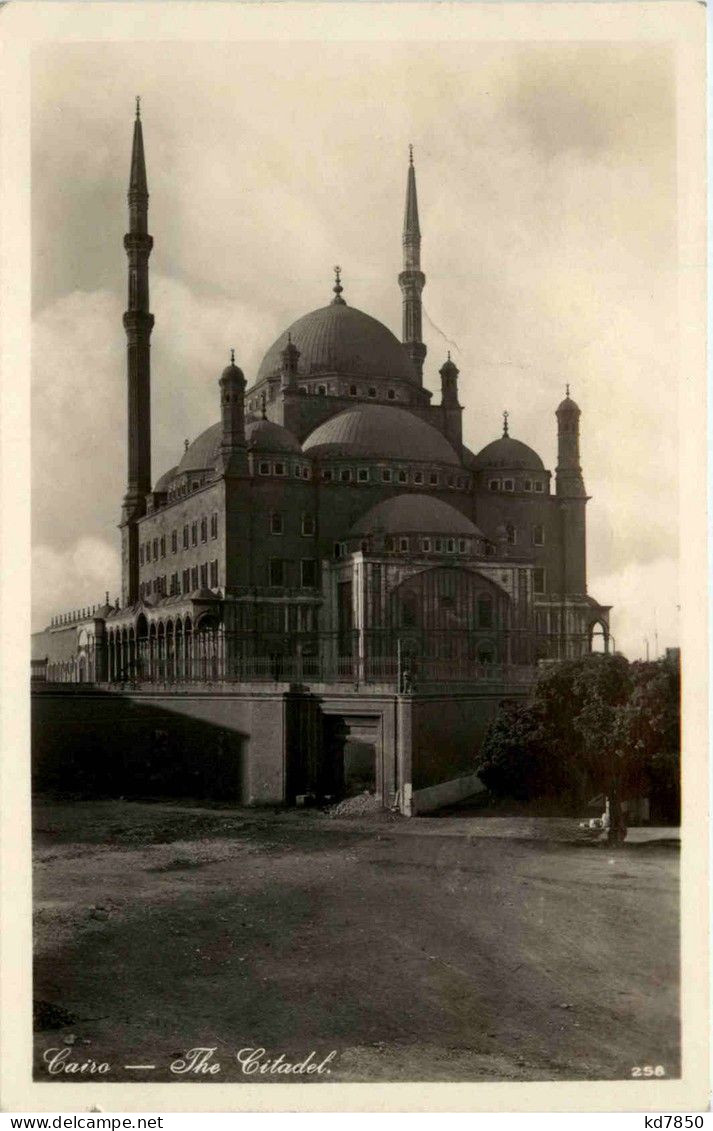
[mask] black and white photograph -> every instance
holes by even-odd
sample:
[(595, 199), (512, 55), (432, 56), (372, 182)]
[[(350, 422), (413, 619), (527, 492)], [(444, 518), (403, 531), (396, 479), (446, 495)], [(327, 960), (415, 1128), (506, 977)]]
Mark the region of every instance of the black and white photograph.
[[(166, 36), (147, 19), (138, 33), (39, 37), (28, 52), (31, 297), (29, 670), (23, 671), (32, 731), (26, 762), (32, 821), (32, 1082), (94, 1093), (103, 1086), (192, 1085), (191, 1105), (209, 1108), (217, 1085), (267, 1088), (274, 1109), (330, 1084), (507, 1085), (511, 1106), (523, 1084), (641, 1084), (633, 1108), (698, 1073), (707, 1053), (701, 1033), (686, 1044), (687, 952), (704, 938), (683, 928), (680, 867), (685, 805), (706, 786), (707, 736), (682, 744), (681, 684), (707, 686), (687, 649), (686, 623), (706, 619), (705, 512), (690, 543), (681, 498), (700, 502), (705, 480), (683, 487), (706, 427), (703, 370), (683, 369), (701, 302), (689, 189), (681, 173), (683, 53), (661, 4), (661, 34), (598, 34), (594, 16), (578, 34), (493, 33), (494, 4), (479, 28), (472, 5), (393, 5), (286, 5), (284, 24), (253, 6), (248, 32), (234, 31), (242, 4), (209, 5), (201, 34)], [(681, 269), (689, 260), (695, 301), (686, 308)], [(681, 572), (688, 546), (699, 565)]]

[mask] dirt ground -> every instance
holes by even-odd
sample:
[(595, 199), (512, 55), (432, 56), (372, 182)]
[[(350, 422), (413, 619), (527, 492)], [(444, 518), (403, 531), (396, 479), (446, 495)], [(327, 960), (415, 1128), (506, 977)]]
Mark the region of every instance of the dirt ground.
[[(523, 828), (454, 818), (405, 820), (389, 816), (336, 820), (318, 812), (265, 813), (162, 803), (40, 801), (35, 807), (35, 920), (36, 1078), (48, 1079), (48, 1049), (61, 1050), (63, 1062), (109, 1064), (104, 1080), (309, 1081), (629, 1079), (633, 1066), (660, 1066), (669, 1077), (678, 1075), (678, 852), (670, 844), (639, 844), (616, 850), (578, 840), (575, 821), (542, 821)], [(265, 1050), (258, 1060), (319, 1064), (334, 1051), (322, 1075), (245, 1074), (236, 1053), (247, 1048)], [(173, 1075), (169, 1066), (196, 1046), (214, 1049), (215, 1075)], [(55, 1078), (75, 1082), (97, 1076), (58, 1073)]]

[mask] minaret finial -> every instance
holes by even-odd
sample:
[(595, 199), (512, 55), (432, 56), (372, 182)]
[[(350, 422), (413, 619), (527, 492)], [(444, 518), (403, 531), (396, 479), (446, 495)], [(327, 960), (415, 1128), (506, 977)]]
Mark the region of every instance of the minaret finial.
[(261, 411), (262, 419), (266, 421), (267, 417), (266, 408), (267, 396), (264, 390), (261, 395)]
[(569, 398), (570, 394), (570, 385), (568, 382), (566, 385), (566, 397)]
[(140, 106), (141, 96), (137, 94), (136, 99), (136, 119), (140, 119), (141, 116), (140, 111)]
[(409, 143), (409, 164), (413, 166), (413, 145)]
[(234, 348), (231, 347), (230, 354), (230, 361), (231, 365), (235, 365), (235, 352)]
[(508, 410), (503, 410), (503, 437), (509, 437), (508, 422), (509, 414)]
[(185, 439), (184, 440), (184, 452), (187, 452), (190, 445), (189, 444), (189, 439), (187, 438)]
[(335, 280), (335, 285), (333, 289), (336, 297), (332, 300), (332, 304), (345, 304), (345, 300), (341, 296), (344, 288), (341, 285), (341, 267), (337, 264), (334, 268)]
[(447, 352), (447, 359), (450, 363), (451, 359), (451, 353), (449, 349)]

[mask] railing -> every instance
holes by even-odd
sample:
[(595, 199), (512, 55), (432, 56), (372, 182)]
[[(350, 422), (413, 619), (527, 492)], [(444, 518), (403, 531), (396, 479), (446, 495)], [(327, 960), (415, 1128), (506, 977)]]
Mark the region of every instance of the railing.
[(527, 684), (534, 680), (537, 668), (532, 661), (533, 639), (510, 636), (494, 643), (489, 633), (486, 649), (482, 633), (470, 632), (411, 634), (405, 638), (380, 632), (259, 636), (213, 628), (191, 634), (152, 634), (145, 638), (109, 641), (106, 669), (109, 684), (166, 685), (269, 682), (303, 685), (336, 683), (356, 685), (384, 686), (406, 692), (436, 684), (499, 682)]

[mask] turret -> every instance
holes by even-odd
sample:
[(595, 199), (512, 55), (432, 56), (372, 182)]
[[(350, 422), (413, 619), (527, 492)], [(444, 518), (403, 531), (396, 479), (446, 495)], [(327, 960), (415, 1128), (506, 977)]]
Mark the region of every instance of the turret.
[(570, 397), (568, 384), (565, 398), (559, 405), (556, 411), (558, 431), (558, 462), (556, 470), (556, 491), (560, 512), (562, 593), (569, 596), (582, 596), (586, 594), (586, 504), (588, 500), (584, 484), (580, 462), (579, 441), (579, 423), (581, 415), (579, 407)]
[(405, 209), (402, 241), (403, 245), (403, 269), (398, 279), (402, 294), (402, 339), (413, 365), (418, 384), (423, 385), (423, 366), (427, 350), (422, 340), (422, 316), (421, 295), (426, 279), (421, 269), (420, 260), (421, 236), (419, 222), (415, 172), (413, 161), (413, 150), (410, 145)]
[(290, 333), (288, 332), (287, 344), (280, 354), (281, 362), (281, 387), (284, 393), (290, 391), (297, 391), (298, 360), (300, 356), (300, 352), (292, 341)]
[(579, 424), (581, 412), (577, 404), (570, 397), (568, 384), (565, 398), (559, 405), (556, 411), (558, 430), (558, 462), (556, 470), (556, 492), (558, 496), (575, 497), (586, 496), (580, 463), (579, 440)]
[(149, 274), (148, 263), (153, 244), (152, 238), (148, 233), (148, 192), (139, 98), (136, 105), (128, 196), (129, 212), (129, 230), (123, 240), (128, 259), (128, 302), (123, 322), (127, 338), (127, 488), (122, 510), (122, 604), (133, 604), (138, 598), (138, 542), (137, 521), (145, 512), (145, 499), (151, 488), (150, 361), (150, 338), (155, 320), (149, 310)]
[(245, 411), (245, 396), (246, 380), (241, 369), (235, 365), (235, 353), (231, 348), (230, 363), (223, 371), (219, 380), (221, 409), (221, 437), (220, 458), (223, 474), (245, 474), (247, 470), (246, 440), (244, 415)]
[(440, 369), (441, 385), (441, 411), (443, 419), (442, 429), (447, 439), (459, 450), (462, 444), (462, 409), (458, 400), (458, 381), (459, 371), (452, 359), (449, 350), (446, 361)]

